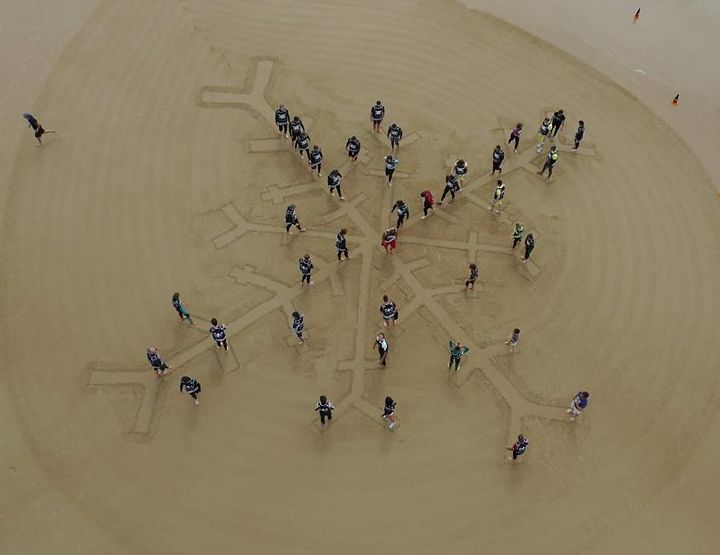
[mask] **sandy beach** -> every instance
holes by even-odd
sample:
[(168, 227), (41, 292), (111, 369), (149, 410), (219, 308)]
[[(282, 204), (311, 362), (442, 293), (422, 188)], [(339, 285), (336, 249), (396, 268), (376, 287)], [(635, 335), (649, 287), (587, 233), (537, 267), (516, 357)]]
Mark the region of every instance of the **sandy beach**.
[[(585, 6), (564, 0), (362, 2), (197, 0), (10, 2), (0, 7), (0, 66), (10, 84), (0, 92), (0, 167), (0, 315), (4, 376), (0, 399), (3, 505), (0, 532), (6, 553), (311, 553), (576, 553), (715, 553), (719, 532), (717, 449), (719, 344), (714, 340), (718, 311), (720, 148), (718, 81), (714, 43), (720, 12), (712, 2), (695, 2), (681, 10), (668, 0), (642, 7), (640, 20), (631, 21), (637, 6), (620, 0)], [(317, 178), (272, 124), (279, 103), (301, 118), (325, 157), (323, 173), (340, 168), (346, 202), (328, 195), (325, 176)], [(372, 130), (367, 112), (378, 98), (388, 109), (382, 128), (396, 121), (404, 130), (393, 187), (387, 187), (382, 167), (389, 141)], [(562, 108), (568, 117), (557, 138), (559, 160), (552, 181), (537, 175), (548, 152), (534, 152), (536, 130), (545, 115)], [(470, 171), (458, 199), (422, 221), (421, 190), (441, 195), (447, 172), (457, 158), (468, 160)], [(395, 222), (389, 208), (400, 198), (411, 208), (392, 257), (380, 247), (381, 232)], [(491, 151), (504, 144), (505, 203), (499, 216), (488, 210), (497, 177), (491, 175)], [(512, 244), (513, 223), (520, 221), (537, 242), (527, 264)], [(157, 346), (174, 372), (158, 379), (144, 357), (148, 346)], [(399, 305), (399, 326), (385, 330), (378, 310), (385, 293)], [(22, 112), (28, 111), (56, 132), (38, 148)], [(592, 393), (587, 412), (571, 423), (564, 409), (581, 389)], [(227, 325), (230, 351), (217, 350), (207, 331), (212, 317)], [(321, 393), (337, 405), (332, 425), (321, 426), (313, 409)], [(297, 260), (307, 251), (315, 263), (314, 286), (301, 287)], [(470, 347), (458, 373), (447, 369), (450, 339)], [(199, 407), (177, 389), (183, 374), (203, 383)], [(398, 427), (390, 432), (380, 415), (386, 394), (397, 400)], [(387, 368), (378, 368), (372, 340), (384, 330), (390, 346)], [(290, 328), (291, 313), (304, 313), (308, 341), (298, 346)], [(291, 202), (307, 232), (286, 234), (282, 219)], [(508, 462), (506, 449), (521, 432), (531, 440), (518, 462)], [(179, 290), (196, 324), (179, 321), (169, 299)], [(334, 236), (346, 227), (351, 260), (337, 263)], [(343, 149), (350, 134), (363, 142), (359, 161), (351, 162)], [(517, 121), (526, 126), (517, 154), (505, 143)], [(470, 262), (481, 270), (475, 291), (463, 291)], [(509, 353), (504, 341), (515, 326), (523, 330), (517, 352)], [(570, 151), (579, 118), (587, 129), (580, 151)]]

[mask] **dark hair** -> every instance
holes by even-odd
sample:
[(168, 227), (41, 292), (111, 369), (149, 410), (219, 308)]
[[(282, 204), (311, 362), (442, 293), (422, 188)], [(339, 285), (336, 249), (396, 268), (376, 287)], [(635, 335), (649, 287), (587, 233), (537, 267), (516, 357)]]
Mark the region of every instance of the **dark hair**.
[(187, 376), (183, 376), (181, 379), (181, 383), (186, 383), (190, 381), (191, 379), (191, 378)]
[(376, 103), (376, 105), (380, 105), (382, 104), (380, 100), (377, 100)]
[(179, 292), (175, 292), (172, 297), (172, 300), (179, 300), (179, 296), (180, 296)]
[(522, 123), (518, 123), (516, 126), (516, 128), (521, 129), (522, 129), (523, 125)]
[(383, 296), (383, 301), (387, 302), (389, 299), (390, 298), (386, 295)]
[(304, 256), (305, 259), (309, 259), (310, 258), (310, 254), (308, 253), (307, 252)]
[(318, 150), (319, 148), (319, 146), (317, 145), (313, 145), (313, 150)]
[(388, 155), (386, 158), (387, 161), (391, 161), (393, 159), (392, 155)]
[(351, 138), (351, 140), (357, 140), (357, 137), (353, 135)]
[(425, 193), (424, 191), (420, 193), (420, 197), (424, 197), (423, 198), (425, 197)]
[(500, 145), (496, 145), (495, 149), (496, 148), (497, 149), (501, 149), (501, 146)]
[(300, 315), (298, 311), (294, 311), (292, 314), (293, 317), (298, 317)]
[(298, 116), (294, 116), (293, 119), (293, 121), (299, 121), (299, 117)]
[(519, 434), (518, 436), (518, 440), (521, 441), (525, 439), (524, 435), (523, 434)]
[(463, 159), (459, 159), (457, 162), (457, 164), (461, 165), (465, 165), (465, 161)]
[(214, 326), (218, 324), (218, 322), (216, 318), (212, 318), (211, 320), (211, 324)]
[(471, 269), (476, 269), (477, 267), (478, 266), (474, 263), (469, 264), (469, 266)]
[(386, 396), (385, 400), (385, 404), (388, 405), (392, 404), (394, 402), (392, 398), (388, 396)]
[(320, 398), (320, 402), (324, 404), (325, 403), (327, 402), (327, 397), (325, 395), (321, 395)]
[(347, 233), (347, 229), (345, 228), (341, 228), (340, 233), (341, 234), (343, 235)]
[(519, 334), (520, 333), (520, 329), (518, 328), (514, 328), (513, 332), (516, 334)]
[(583, 120), (579, 120), (579, 125), (584, 126), (584, 122)]
[(497, 185), (502, 185), (503, 183), (501, 179), (498, 179), (497, 181)]
[(581, 396), (586, 399), (589, 397), (589, 392), (585, 391), (584, 391), (580, 393)]

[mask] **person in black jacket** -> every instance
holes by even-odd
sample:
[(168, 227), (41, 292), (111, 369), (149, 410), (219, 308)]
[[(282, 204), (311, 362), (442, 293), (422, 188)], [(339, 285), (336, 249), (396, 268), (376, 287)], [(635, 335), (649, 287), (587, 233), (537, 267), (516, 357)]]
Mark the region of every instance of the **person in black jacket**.
[(336, 243), (337, 255), (338, 261), (342, 261), (343, 255), (347, 261), (349, 258), (349, 253), (346, 240), (347, 229), (342, 227), (336, 237)]

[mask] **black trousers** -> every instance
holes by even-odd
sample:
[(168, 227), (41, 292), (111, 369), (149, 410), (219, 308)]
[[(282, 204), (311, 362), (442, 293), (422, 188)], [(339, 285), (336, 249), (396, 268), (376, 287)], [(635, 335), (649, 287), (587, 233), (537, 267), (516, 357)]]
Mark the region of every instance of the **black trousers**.
[(450, 357), (450, 361), (448, 367), (451, 368), (454, 362), (455, 367), (455, 371), (457, 371), (460, 364), (460, 359), (462, 358), (451, 355)]
[(493, 162), (492, 176), (497, 171), (500, 173), (502, 173), (501, 163), (497, 163)]
[(343, 255), (344, 255), (346, 259), (349, 259), (349, 253), (348, 249), (338, 249), (337, 253), (337, 257), (339, 261), (341, 260)]
[(341, 185), (339, 185), (333, 188), (331, 186), (329, 189), (330, 191), (330, 193), (332, 196), (333, 190), (336, 190), (339, 197), (342, 197)]
[(311, 278), (311, 274), (302, 274), (301, 283), (302, 284), (306, 282), (309, 284), (310, 284)]
[(423, 207), (423, 212), (426, 217), (428, 214), (428, 210), (433, 209), (433, 205), (426, 203), (425, 203)]
[(551, 177), (553, 170), (554, 165), (547, 161), (546, 161), (542, 169), (541, 174), (543, 174), (547, 169), (548, 173), (548, 177)]
[(385, 175), (387, 176), (388, 180), (388, 182), (391, 182), (395, 170), (394, 168), (392, 169), (386, 168), (385, 171)]
[(277, 125), (279, 130), (283, 133), (286, 134), (288, 133), (289, 124), (287, 123), (282, 124), (278, 123)]
[(522, 240), (522, 236), (518, 237), (514, 237), (513, 240), (513, 249), (515, 249), (518, 243)]
[(508, 145), (512, 144), (514, 142), (515, 144), (514, 149), (517, 150), (519, 145), (519, 136), (515, 136), (511, 135), (508, 141)]
[(576, 151), (579, 147), (582, 139), (579, 139), (575, 138), (574, 145), (574, 149), (576, 149)]
[(378, 347), (379, 357), (379, 361), (382, 366), (386, 366), (386, 362), (387, 354), (389, 349), (383, 349), (380, 347)]
[(406, 216), (402, 215), (400, 216), (398, 216), (396, 224), (396, 229), (400, 229), (402, 226), (404, 222)]
[[(291, 127), (290, 132), (290, 137), (293, 142), (294, 144), (296, 139), (299, 136), (300, 132), (294, 132)], [(297, 149), (297, 145), (295, 145), (296, 150)]]
[(519, 451), (518, 451), (514, 449), (513, 448), (512, 455), (513, 460), (515, 460), (523, 453)]
[(328, 421), (332, 420), (332, 412), (330, 411), (321, 411), (323, 410), (319, 411), (319, 412), (321, 423), (322, 424), (326, 423), (325, 422), (326, 417)]
[(472, 280), (468, 279), (465, 283), (466, 288), (470, 286), (472, 284), (474, 286), (476, 280)]
[(218, 347), (223, 347), (226, 351), (228, 350), (228, 346), (227, 339), (223, 339), (225, 340), (217, 341), (216, 339), (216, 343)]
[(399, 147), (399, 144), (400, 140), (398, 139), (393, 139), (391, 138), (390, 140), (391, 144), (391, 148)]
[(553, 127), (552, 136), (556, 138), (558, 131), (559, 133), (560, 125), (561, 124), (555, 125), (555, 122), (553, 122)]
[[(310, 152), (309, 148), (305, 148), (303, 149), (299, 149), (300, 156), (302, 156), (303, 151), (306, 155), (308, 159), (309, 162), (310, 158)], [(298, 147), (296, 146), (296, 148), (300, 148)]]
[[(320, 164), (312, 165), (311, 166), (311, 170), (315, 170), (316, 169), (319, 176), (321, 173), (322, 167), (322, 163), (318, 163)], [(308, 160), (310, 160), (309, 150), (308, 153)]]
[(524, 258), (527, 259), (529, 259), (530, 255), (534, 248), (534, 246), (531, 247), (527, 246), (525, 248), (525, 254)]
[(453, 200), (455, 199), (455, 193), (450, 186), (446, 185), (445, 187), (442, 195), (440, 201), (443, 202), (448, 193), (450, 193)]
[(356, 159), (357, 161), (357, 159), (359, 155), (359, 150), (358, 152), (354, 152), (348, 151), (348, 156), (352, 158), (354, 162)]
[(295, 220), (291, 222), (286, 222), (286, 232), (289, 232), (290, 228), (294, 225), (299, 229), (301, 230), (302, 228), (298, 219), (296, 217)]

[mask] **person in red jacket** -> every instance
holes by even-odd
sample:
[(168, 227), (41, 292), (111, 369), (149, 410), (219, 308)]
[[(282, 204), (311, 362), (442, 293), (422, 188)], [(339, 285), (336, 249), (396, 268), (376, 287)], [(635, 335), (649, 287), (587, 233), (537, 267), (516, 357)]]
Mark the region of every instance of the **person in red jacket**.
[(435, 202), (431, 192), (427, 190), (420, 193), (420, 197), (424, 199), (423, 211), (423, 215), (421, 219), (427, 218), (430, 210), (434, 211), (434, 206)]

